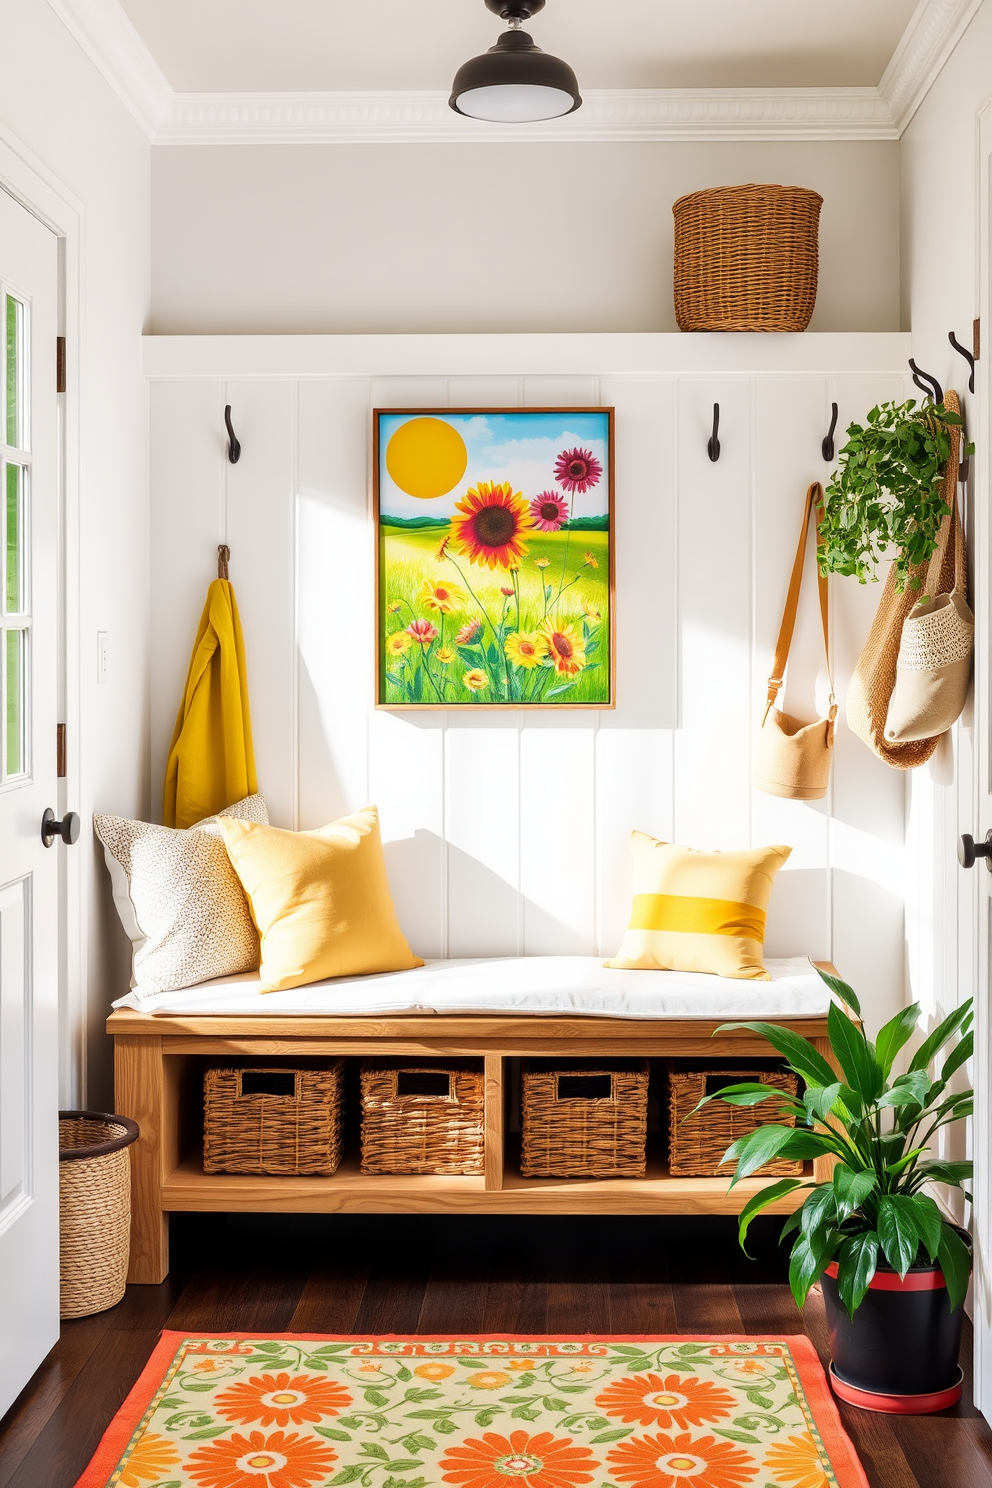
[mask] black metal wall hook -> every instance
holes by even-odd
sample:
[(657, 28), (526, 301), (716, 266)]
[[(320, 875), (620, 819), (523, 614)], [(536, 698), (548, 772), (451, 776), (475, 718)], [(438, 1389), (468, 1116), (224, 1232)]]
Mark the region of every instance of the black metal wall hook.
[(833, 402), (831, 406), (832, 411), (829, 429), (821, 444), (821, 451), (824, 461), (831, 462), (835, 457), (835, 442), (834, 437), (837, 425), (839, 412), (837, 403)]
[(972, 353), (957, 340), (954, 331), (949, 331), (948, 336), (949, 343), (956, 351), (965, 358), (969, 365), (970, 372), (968, 384), (969, 392), (974, 394), (975, 388), (975, 358)]
[(909, 358), (909, 366), (913, 373), (913, 381), (916, 386), (923, 391), (932, 402), (942, 404), (944, 395), (940, 383), (931, 375), (921, 370), (913, 358)]
[(721, 452), (719, 437), (720, 407), (718, 403), (713, 404), (713, 416), (712, 433), (707, 445), (708, 456), (711, 462), (715, 462), (719, 460)]
[(228, 455), (230, 463), (235, 464), (239, 461), (241, 454), (241, 445), (234, 431), (231, 416), (231, 404), (225, 405), (224, 418), (229, 438)]

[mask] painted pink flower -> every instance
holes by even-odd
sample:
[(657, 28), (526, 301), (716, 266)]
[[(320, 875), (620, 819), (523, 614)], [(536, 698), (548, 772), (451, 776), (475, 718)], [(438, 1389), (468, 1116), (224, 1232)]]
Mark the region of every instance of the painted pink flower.
[(483, 625), (481, 620), (476, 619), (468, 622), (457, 632), (455, 639), (456, 644), (460, 646), (467, 646), (476, 641), (481, 633)]
[(530, 512), (536, 529), (549, 532), (558, 530), (568, 520), (569, 512), (568, 503), (564, 497), (554, 492), (544, 491), (530, 502)]
[(503, 586), (500, 591), (503, 596), (509, 598), (513, 596), (514, 592), (513, 588)]
[(557, 483), (572, 493), (583, 493), (598, 483), (602, 475), (603, 469), (601, 462), (589, 451), (577, 448), (560, 453), (555, 465), (554, 476)]
[(407, 632), (412, 638), (423, 646), (429, 645), (438, 635), (438, 630), (431, 622), (425, 619), (419, 619), (412, 622), (407, 628)]

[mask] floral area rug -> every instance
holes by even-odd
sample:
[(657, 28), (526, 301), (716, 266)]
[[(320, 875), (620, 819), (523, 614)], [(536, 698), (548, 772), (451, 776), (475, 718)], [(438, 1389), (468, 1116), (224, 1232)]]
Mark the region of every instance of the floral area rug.
[(586, 1488), (868, 1488), (867, 1480), (843, 1429), (815, 1351), (806, 1338), (622, 1337), (349, 1338), (302, 1336), (195, 1336), (166, 1332), (76, 1488), (332, 1488), (353, 1483), (365, 1488)]

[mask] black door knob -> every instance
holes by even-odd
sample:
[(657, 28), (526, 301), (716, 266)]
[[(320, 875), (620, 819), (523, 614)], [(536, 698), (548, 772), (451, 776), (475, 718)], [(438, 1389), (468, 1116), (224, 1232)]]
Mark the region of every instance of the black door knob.
[(43, 843), (46, 847), (51, 847), (56, 835), (67, 845), (72, 845), (78, 840), (80, 832), (80, 819), (77, 813), (69, 811), (61, 820), (56, 819), (54, 811), (47, 807), (42, 818), (41, 835)]
[(985, 858), (987, 869), (992, 873), (992, 829), (989, 829), (984, 840), (976, 843), (974, 838), (968, 834), (964, 834), (960, 837), (958, 847), (958, 859), (961, 866), (967, 869), (972, 868), (978, 858)]

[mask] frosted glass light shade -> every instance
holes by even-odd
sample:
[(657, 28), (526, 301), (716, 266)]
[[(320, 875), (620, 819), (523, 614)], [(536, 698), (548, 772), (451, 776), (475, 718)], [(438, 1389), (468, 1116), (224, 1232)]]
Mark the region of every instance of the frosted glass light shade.
[(474, 118), (503, 123), (524, 123), (560, 117), (580, 107), (582, 102), (574, 72), (565, 62), (542, 51), (524, 30), (510, 30), (489, 51), (465, 63), (456, 73), (449, 102), (452, 110)]

